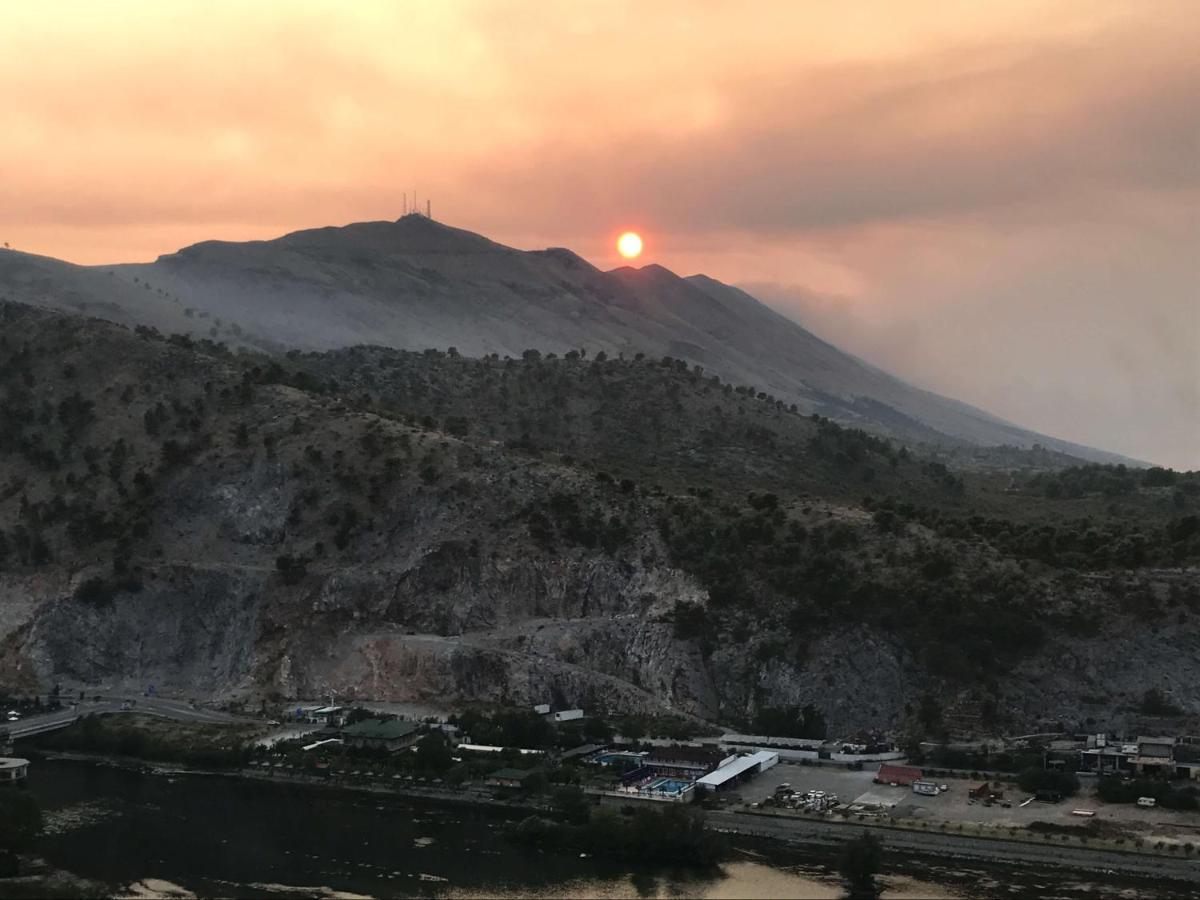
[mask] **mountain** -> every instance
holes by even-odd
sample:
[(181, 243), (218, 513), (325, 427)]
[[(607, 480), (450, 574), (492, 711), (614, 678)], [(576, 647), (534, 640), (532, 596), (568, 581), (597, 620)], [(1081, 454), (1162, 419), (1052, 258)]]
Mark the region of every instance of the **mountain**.
[[(1026, 471), (956, 470), (888, 440), (807, 415), (675, 360), (532, 354), (510, 360), (373, 347), (272, 355), (12, 303), (0, 303), (0, 693), (144, 690), (251, 705), (323, 697), (528, 705), (554, 700), (598, 711), (685, 714), (749, 729), (769, 709), (814, 705), (836, 733), (897, 726), (919, 708), (927, 731), (1060, 730), (1057, 721), (1152, 731), (1193, 728), (1200, 711), (1192, 686), (1200, 679), (1200, 475), (1099, 466)], [(1145, 697), (1169, 697), (1180, 715), (1160, 722), (1161, 701), (1143, 715)]]
[(1030, 432), (966, 405), (911, 386), (826, 343), (742, 291), (702, 275), (683, 278), (658, 265), (601, 271), (566, 249), (523, 252), (414, 214), (393, 222), (370, 222), (301, 231), (270, 241), (199, 243), (147, 264), (83, 267), (9, 251), (0, 253), (0, 296), (7, 299), (270, 350), (327, 350), (369, 343), (409, 350), (453, 347), (466, 356), (519, 356), (528, 348), (560, 354), (576, 349), (619, 355), (669, 355), (813, 413), (909, 441), (948, 447), (1039, 445), (1085, 459), (1130, 462), (1117, 456)]

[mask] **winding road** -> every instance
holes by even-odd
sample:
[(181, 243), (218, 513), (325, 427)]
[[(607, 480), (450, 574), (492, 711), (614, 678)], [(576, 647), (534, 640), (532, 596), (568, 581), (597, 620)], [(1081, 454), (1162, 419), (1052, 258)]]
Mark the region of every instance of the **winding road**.
[(248, 723), (260, 721), (214, 710), (196, 707), (184, 701), (152, 697), (140, 697), (129, 706), (129, 701), (111, 698), (70, 704), (60, 710), (27, 717), (14, 722), (0, 723), (0, 727), (7, 729), (10, 737), (14, 741), (68, 726), (84, 715), (108, 713), (137, 713), (171, 719), (178, 721), (214, 725)]

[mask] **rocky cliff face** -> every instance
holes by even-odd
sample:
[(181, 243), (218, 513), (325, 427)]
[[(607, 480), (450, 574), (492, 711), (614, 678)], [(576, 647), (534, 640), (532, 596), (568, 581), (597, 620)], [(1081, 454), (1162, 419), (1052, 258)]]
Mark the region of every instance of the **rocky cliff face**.
[[(317, 697), (574, 704), (612, 712), (671, 711), (726, 722), (747, 722), (764, 706), (815, 704), (836, 731), (896, 725), (922, 696), (934, 692), (951, 714), (1020, 723), (1067, 717), (1136, 706), (1147, 689), (1165, 690), (1189, 711), (1200, 712), (1186, 686), (1200, 678), (1195, 569), (1098, 571), (1087, 579), (1032, 559), (1010, 536), (1012, 497), (990, 476), (955, 477), (878, 441), (790, 415), (781, 405), (728, 391), (684, 367), (527, 362), (461, 376), (460, 393), (512, 405), (498, 417), (470, 409), (438, 360), (408, 360), (402, 382), (371, 381), (378, 359), (351, 380), (344, 361), (275, 360), (0, 304), (0, 689), (157, 689), (220, 701)], [(1125, 502), (1145, 542), (1177, 537), (1173, 552), (1188, 564), (1187, 508), (1162, 521), (1153, 493)], [(944, 499), (933, 516), (851, 499), (871, 489)], [(643, 440), (613, 440), (609, 431), (644, 428)], [(505, 417), (528, 420), (515, 436), (499, 428)], [(599, 403), (597, 396), (640, 398), (640, 405)], [(766, 482), (782, 494), (746, 493), (746, 486)], [(1037, 507), (1043, 532), (1055, 509)], [(531, 390), (545, 380), (563, 394)]]
[[(64, 449), (48, 478), (19, 450), (7, 457), (8, 482), (20, 487), (5, 497), (4, 534), (38, 534), (51, 558), (0, 576), (5, 672), (13, 685), (97, 685), (221, 696), (342, 696), (542, 702), (552, 693), (599, 708), (716, 710), (711, 687), (689, 676), (695, 652), (661, 621), (676, 601), (703, 602), (703, 589), (667, 563), (646, 502), (569, 468), (466, 444), (448, 435), (345, 409), (344, 403), (274, 384), (251, 385), (225, 360), (102, 328), (95, 343), (84, 323), (14, 313), (12, 320), (46, 350), (15, 366), (37, 385), (63, 364), (81, 370), (98, 343), (120, 344), (120, 368), (70, 394), (88, 413), (76, 436), (56, 421), (29, 426)], [(528, 519), (552, 497), (568, 498), (568, 517), (622, 522), (623, 539), (604, 555), (559, 540), (554, 518), (545, 518), (539, 543), (531, 538)], [(173, 385), (175, 397), (140, 389), (149, 377)], [(97, 534), (82, 536), (72, 530), (73, 516), (96, 521)], [(279, 557), (295, 560), (293, 571), (280, 568)]]

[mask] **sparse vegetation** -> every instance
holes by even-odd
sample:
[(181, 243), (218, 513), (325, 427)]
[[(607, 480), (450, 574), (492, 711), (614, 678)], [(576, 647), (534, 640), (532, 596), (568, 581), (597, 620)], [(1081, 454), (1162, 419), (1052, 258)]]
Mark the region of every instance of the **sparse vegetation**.
[(248, 756), (248, 740), (258, 730), (253, 726), (211, 726), (189, 725), (148, 716), (124, 715), (117, 717), (89, 714), (68, 728), (38, 736), (34, 741), (40, 749), (125, 756), (160, 762), (172, 762), (208, 768), (231, 768), (241, 765)]
[(1126, 780), (1115, 777), (1106, 777), (1099, 780), (1096, 793), (1099, 798), (1110, 803), (1135, 803), (1140, 797), (1149, 797), (1154, 799), (1158, 805), (1167, 809), (1186, 810), (1200, 809), (1200, 788), (1190, 785), (1177, 785), (1161, 779), (1141, 778)]
[[(204, 627), (250, 609), (272, 654), (286, 641), (297, 596), (314, 612), (301, 630), (317, 645), (355, 628), (447, 634), (487, 629), (510, 620), (632, 616), (684, 645), (648, 666), (629, 653), (616, 625), (596, 640), (537, 644), (583, 670), (593, 665), (648, 696), (687, 684), (689, 667), (702, 665), (721, 680), (725, 719), (772, 733), (819, 737), (830, 710), (818, 700), (785, 710), (771, 686), (807, 669), (813, 648), (832, 635), (881, 636), (912, 661), (919, 689), (970, 697), (990, 725), (1007, 713), (999, 698), (1006, 673), (1056, 640), (1185, 623), (1200, 611), (1200, 590), (1192, 579), (1157, 569), (1200, 560), (1200, 498), (1193, 473), (1045, 463), (1051, 470), (960, 468), (934, 448), (899, 443), (803, 414), (762, 390), (728, 384), (680, 360), (528, 352), (520, 360), (359, 348), (332, 353), (236, 354), (212, 341), (120, 328), (3, 303), (0, 319), (0, 570), (22, 575), (62, 571), (63, 635), (75, 628), (90, 640), (131, 595), (161, 611), (166, 598), (228, 605)], [(1145, 715), (1176, 716), (1179, 702), (1151, 693), (1139, 699)], [(84, 677), (82, 656), (102, 665), (107, 653), (67, 653), (65, 642), (55, 659)], [(479, 723), (502, 743), (517, 743), (518, 723)], [(200, 573), (193, 560), (234, 560), (235, 570)], [(523, 634), (504, 650), (520, 655), (537, 637)], [(1003, 459), (1037, 462), (1046, 454), (1013, 450)], [(352, 570), (364, 583), (329, 585)], [(937, 735), (946, 721), (921, 725), (922, 735)], [(495, 598), (520, 596), (512, 611)], [(84, 377), (104, 365), (105, 378)]]
[(41, 831), (42, 825), (42, 814), (35, 797), (27, 791), (15, 788), (6, 788), (0, 791), (0, 852), (26, 850)]
[(846, 884), (846, 897), (850, 900), (874, 900), (880, 896), (880, 887), (875, 878), (881, 867), (883, 848), (878, 838), (868, 830), (864, 830), (859, 836), (851, 840), (844, 846), (839, 860), (838, 869)]
[(1050, 791), (1060, 794), (1064, 797), (1074, 796), (1079, 791), (1080, 785), (1078, 778), (1072, 772), (1049, 770), (1038, 767), (1031, 767), (1020, 772), (1018, 779), (1019, 786), (1024, 791), (1031, 793), (1036, 793), (1040, 791)]
[(1139, 711), (1146, 715), (1161, 717), (1177, 717), (1183, 715), (1183, 710), (1176, 704), (1167, 699), (1165, 695), (1157, 689), (1151, 688), (1144, 693)]

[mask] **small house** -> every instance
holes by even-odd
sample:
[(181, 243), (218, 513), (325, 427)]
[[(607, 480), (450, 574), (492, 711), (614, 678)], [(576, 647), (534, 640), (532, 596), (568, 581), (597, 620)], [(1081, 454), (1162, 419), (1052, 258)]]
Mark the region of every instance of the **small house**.
[(537, 771), (511, 768), (501, 768), (491, 773), (486, 780), (486, 785), (514, 789), (525, 789), (537, 773)]
[(1101, 775), (1127, 772), (1132, 770), (1131, 760), (1133, 755), (1119, 745), (1105, 745), (1083, 750), (1080, 755), (1080, 767), (1083, 772), (1094, 772)]
[(345, 724), (347, 712), (343, 707), (335, 706), (327, 706), (314, 709), (309, 713), (307, 721), (311, 723), (335, 727), (339, 727)]
[(1166, 775), (1173, 774), (1173, 768), (1175, 739), (1170, 737), (1145, 737), (1139, 736), (1136, 747), (1136, 754), (1132, 761), (1135, 771), (1140, 775)]

